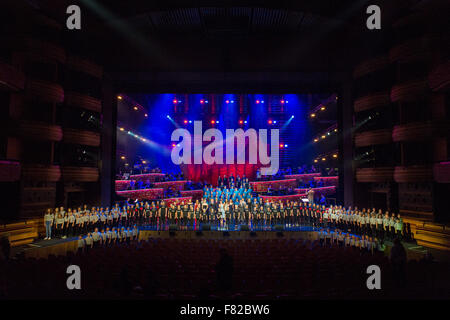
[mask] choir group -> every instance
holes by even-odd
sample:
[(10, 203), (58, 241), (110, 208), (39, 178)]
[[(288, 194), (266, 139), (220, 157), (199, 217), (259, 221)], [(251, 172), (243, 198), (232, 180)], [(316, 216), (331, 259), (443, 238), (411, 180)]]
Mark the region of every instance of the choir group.
[(155, 230), (168, 230), (171, 225), (176, 225), (179, 230), (199, 230), (206, 224), (213, 226), (220, 230), (236, 230), (242, 225), (248, 225), (251, 230), (270, 230), (275, 226), (279, 225), (284, 228), (294, 230), (302, 225), (324, 230), (329, 229), (353, 234), (381, 239), (393, 239), (397, 237), (401, 238), (406, 236), (401, 216), (386, 211), (383, 215), (382, 210), (351, 208), (346, 209), (341, 206), (328, 206), (300, 201), (264, 201), (258, 196), (253, 196), (251, 189), (243, 188), (214, 188), (205, 188), (202, 200), (167, 204), (164, 200), (160, 200), (129, 203), (121, 207), (116, 203), (114, 207), (99, 208), (94, 206), (89, 210), (86, 205), (82, 208), (65, 210), (63, 207), (52, 210), (48, 209), (44, 219), (47, 231), (46, 239), (50, 239), (52, 235), (63, 238), (81, 235), (95, 234), (95, 238), (112, 237), (115, 233), (115, 239), (124, 240), (137, 235), (139, 226)]

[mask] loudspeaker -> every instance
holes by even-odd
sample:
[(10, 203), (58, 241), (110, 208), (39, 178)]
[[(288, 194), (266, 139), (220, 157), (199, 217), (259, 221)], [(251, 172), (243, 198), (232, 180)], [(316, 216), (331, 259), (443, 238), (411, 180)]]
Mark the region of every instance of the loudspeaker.
[(204, 224), (203, 226), (202, 224), (201, 230), (204, 231), (211, 231), (211, 226), (208, 224)]
[(240, 227), (240, 231), (250, 231), (249, 226), (247, 225), (241, 225)]
[(169, 226), (169, 231), (177, 231), (178, 230), (178, 226), (176, 224), (172, 224), (170, 225)]
[(284, 231), (284, 227), (285, 226), (281, 225), (278, 224), (274, 226), (275, 231), (281, 232), (279, 231)]

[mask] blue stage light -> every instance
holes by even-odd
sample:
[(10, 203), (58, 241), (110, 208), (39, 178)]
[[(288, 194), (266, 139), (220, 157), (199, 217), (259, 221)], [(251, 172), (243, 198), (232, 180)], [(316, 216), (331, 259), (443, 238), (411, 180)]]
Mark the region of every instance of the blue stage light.
[(192, 120), (189, 120), (190, 125), (192, 122)]
[(247, 121), (245, 119), (244, 124), (247, 124)]
[(275, 120), (272, 122), (275, 124), (278, 122)]
[(294, 115), (292, 115), (291, 118), (292, 120), (294, 117)]
[(216, 124), (220, 123), (218, 122), (220, 121), (216, 121)]
[(286, 148), (289, 146), (286, 144), (283, 146)]

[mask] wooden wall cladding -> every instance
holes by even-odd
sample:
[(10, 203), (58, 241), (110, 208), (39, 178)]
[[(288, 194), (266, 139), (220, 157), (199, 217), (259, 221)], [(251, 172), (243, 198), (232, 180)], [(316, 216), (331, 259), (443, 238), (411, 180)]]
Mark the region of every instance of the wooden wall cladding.
[(69, 56), (67, 60), (67, 66), (71, 69), (81, 72), (83, 72), (97, 78), (101, 79), (103, 76), (103, 68), (98, 65), (88, 60), (75, 56)]
[(61, 127), (57, 125), (53, 125), (45, 123), (39, 122), (21, 122), (17, 129), (20, 136), (27, 139), (45, 141), (61, 141), (63, 136), (63, 132)]
[(27, 79), (25, 87), (27, 96), (32, 99), (37, 99), (40, 101), (50, 103), (60, 103), (64, 101), (64, 91), (61, 85), (53, 83), (46, 81), (34, 79)]
[(43, 181), (55, 182), (60, 180), (61, 176), (61, 170), (59, 166), (49, 165), (41, 165), (35, 164), (37, 165), (23, 165), (22, 173), (22, 177), (24, 180)]
[(387, 144), (391, 143), (392, 141), (392, 129), (379, 129), (381, 130), (376, 130), (368, 131), (356, 134), (355, 137), (355, 146), (358, 147), (363, 147), (372, 145)]
[(359, 98), (355, 100), (354, 105), (354, 111), (357, 112), (368, 110), (379, 107), (389, 106), (391, 102), (389, 92), (385, 91), (387, 92), (380, 92), (367, 95)]
[(450, 133), (450, 123), (443, 121), (431, 121), (427, 122), (417, 122), (394, 126), (392, 133), (392, 138), (394, 142), (407, 141), (424, 141), (432, 138), (436, 136), (444, 136)]
[(16, 91), (23, 90), (25, 86), (25, 77), (23, 73), (14, 67), (0, 60), (0, 90), (12, 91)]
[(21, 170), (21, 166), (19, 162), (17, 161), (4, 160), (0, 160), (0, 182), (13, 182), (18, 181), (20, 180)]
[(444, 162), (438, 163), (434, 165), (433, 170), (434, 181), (435, 181), (439, 183), (450, 183), (450, 161), (448, 162)]
[(424, 80), (413, 80), (407, 82), (395, 85), (392, 87), (390, 96), (392, 102), (413, 102), (417, 100), (417, 98), (423, 97), (427, 92), (429, 88), (427, 82)]
[(356, 181), (359, 182), (384, 182), (393, 181), (394, 169), (393, 167), (379, 167), (377, 168), (361, 168), (356, 170)]
[(428, 77), (428, 81), (430, 88), (434, 91), (450, 91), (450, 60), (447, 60), (446, 62), (439, 65), (434, 68), (433, 69), (430, 73)]
[(433, 172), (431, 166), (417, 165), (419, 166), (409, 166), (407, 167), (403, 166), (399, 166), (395, 167), (394, 176), (394, 180), (399, 183), (418, 182), (428, 182), (432, 181), (433, 177)]
[(82, 94), (70, 91), (67, 91), (65, 97), (65, 104), (68, 106), (78, 107), (100, 113), (102, 108), (101, 101), (101, 100)]
[(366, 60), (357, 65), (353, 73), (353, 78), (356, 79), (361, 77), (365, 75), (376, 71), (381, 70), (389, 65), (389, 60), (387, 55), (383, 55), (378, 57)]
[(25, 48), (26, 52), (32, 54), (29, 56), (33, 56), (51, 61), (55, 61), (64, 65), (66, 61), (66, 53), (63, 47), (59, 46), (59, 45), (33, 38), (24, 39)]
[(98, 168), (86, 167), (72, 167), (66, 166), (62, 168), (63, 179), (66, 181), (89, 182), (94, 182), (98, 181), (99, 177), (99, 172)]

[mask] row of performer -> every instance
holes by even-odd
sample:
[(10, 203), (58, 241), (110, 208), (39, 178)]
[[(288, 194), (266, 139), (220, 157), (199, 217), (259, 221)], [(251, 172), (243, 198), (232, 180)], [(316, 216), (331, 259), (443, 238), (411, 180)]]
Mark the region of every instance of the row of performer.
[(66, 209), (62, 207), (54, 209), (48, 209), (44, 217), (44, 222), (47, 230), (46, 239), (56, 236), (61, 238), (92, 232), (96, 229), (101, 230), (137, 226), (147, 226), (156, 230), (165, 230), (171, 225), (177, 224), (179, 228), (196, 230), (203, 224), (208, 224), (225, 229), (245, 224), (254, 230), (280, 225), (288, 229), (303, 226), (338, 229), (362, 235), (375, 236), (379, 238), (405, 236), (406, 231), (401, 217), (387, 211), (383, 214), (381, 210), (352, 208), (344, 208), (340, 206), (328, 206), (292, 201), (264, 201), (260, 199), (252, 199), (224, 202), (204, 198), (193, 202), (180, 202), (167, 205), (164, 200), (127, 203), (121, 207), (118, 203), (112, 208), (104, 208), (94, 207), (90, 209), (86, 206), (75, 209)]

